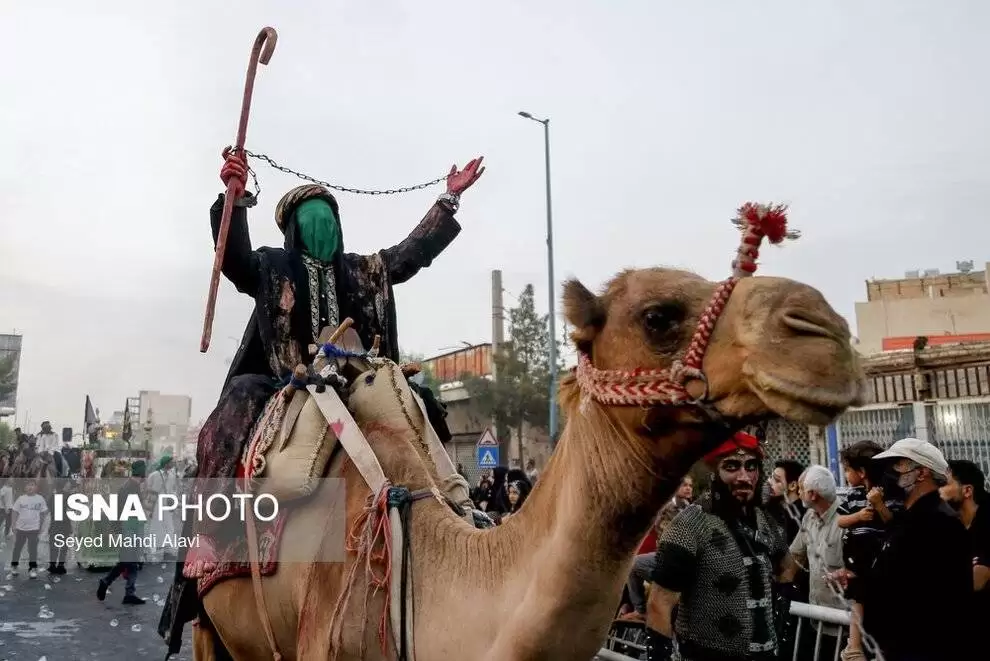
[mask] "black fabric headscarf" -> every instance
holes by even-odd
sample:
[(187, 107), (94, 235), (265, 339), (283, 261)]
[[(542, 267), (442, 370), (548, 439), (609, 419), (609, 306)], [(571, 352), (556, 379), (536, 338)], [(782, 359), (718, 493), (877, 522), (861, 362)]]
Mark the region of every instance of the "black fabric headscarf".
[(522, 485), (520, 488), (521, 497), (524, 490), (527, 497), (532, 488), (532, 484), (522, 469), (511, 469), (506, 472), (502, 487), (497, 489), (493, 488), (494, 498), (498, 511), (503, 513), (511, 511), (511, 506), (508, 500), (508, 486), (511, 484), (517, 484)]
[(492, 496), (490, 500), (486, 512), (504, 513), (506, 511), (504, 497), (500, 496), (505, 493), (506, 477), (509, 468), (502, 466), (498, 466), (493, 471), (493, 479), (491, 487), (491, 492)]

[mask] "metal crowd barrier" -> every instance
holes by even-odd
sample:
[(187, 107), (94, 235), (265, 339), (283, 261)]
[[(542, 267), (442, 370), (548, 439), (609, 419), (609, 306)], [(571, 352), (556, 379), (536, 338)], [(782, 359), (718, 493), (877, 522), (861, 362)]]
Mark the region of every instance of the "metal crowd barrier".
[[(801, 602), (790, 602), (790, 615), (797, 620), (794, 647), (793, 661), (799, 661), (799, 646), (806, 622), (810, 624), (815, 635), (814, 661), (827, 661), (820, 657), (822, 637), (828, 625), (840, 627), (838, 638), (840, 642), (847, 637), (850, 624), (850, 613), (844, 610), (808, 604)], [(644, 624), (631, 622), (616, 622), (610, 631), (604, 645), (596, 655), (595, 661), (642, 661), (646, 659), (645, 634)], [(832, 661), (838, 661), (842, 646), (840, 643), (836, 648)]]
[(850, 613), (845, 610), (808, 604), (801, 602), (790, 602), (790, 616), (797, 618), (797, 624), (794, 645), (794, 653), (792, 661), (799, 661), (799, 646), (806, 621), (813, 624), (815, 635), (814, 661), (824, 661), (821, 657), (821, 647), (824, 628), (828, 625), (836, 625), (840, 628), (837, 637), (839, 643), (835, 649), (832, 661), (839, 661), (843, 640), (847, 639), (851, 622)]

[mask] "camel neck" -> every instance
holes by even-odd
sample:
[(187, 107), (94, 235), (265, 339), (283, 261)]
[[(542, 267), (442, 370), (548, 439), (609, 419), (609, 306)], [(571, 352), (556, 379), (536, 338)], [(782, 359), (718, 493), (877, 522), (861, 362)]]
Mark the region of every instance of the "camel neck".
[[(563, 636), (556, 646), (565, 653), (540, 657), (553, 661), (590, 657), (604, 638), (635, 553), (663, 505), (671, 499), (690, 465), (669, 459), (674, 455), (694, 455), (684, 446), (696, 440), (690, 433), (677, 431), (664, 438), (645, 439), (622, 427), (605, 409), (590, 402), (585, 412), (573, 409), (554, 453), (522, 508), (493, 530), (475, 530), (438, 502), (427, 498), (414, 506), (412, 532), (413, 557), (423, 558), (418, 570), (438, 573), (443, 583), (418, 595), (418, 605), (426, 612), (458, 604), (458, 615), (468, 621), (500, 613), (499, 621), (512, 636), (496, 636), (491, 658), (509, 658), (511, 649), (547, 650), (548, 641)], [(483, 602), (476, 599), (479, 594), (487, 595)]]
[(686, 435), (678, 430), (665, 438), (645, 439), (622, 427), (603, 407), (589, 402), (584, 412), (574, 410), (552, 457), (522, 509), (502, 526), (533, 552), (549, 540), (548, 531), (572, 541), (571, 554), (579, 548), (599, 561), (609, 556), (623, 563), (637, 549), (652, 525), (660, 508), (673, 497), (688, 466), (676, 466), (665, 460), (663, 449), (670, 450), (686, 442)]

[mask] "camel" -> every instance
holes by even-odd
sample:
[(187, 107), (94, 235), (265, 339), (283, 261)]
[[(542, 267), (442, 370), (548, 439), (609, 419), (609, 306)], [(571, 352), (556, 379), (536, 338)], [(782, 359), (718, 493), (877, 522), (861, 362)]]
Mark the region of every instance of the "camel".
[(50, 454), (44, 456), (34, 450), (33, 443), (25, 440), (21, 442), (20, 448), (16, 454), (11, 453), (8, 465), (5, 469), (7, 476), (13, 478), (13, 488), (16, 496), (22, 494), (26, 480), (35, 480), (37, 487), (37, 493), (47, 497), (52, 493), (57, 474), (54, 460)]
[[(597, 296), (575, 279), (565, 283), (563, 303), (580, 363), (560, 384), (560, 399), (567, 421), (551, 459), (522, 509), (498, 528), (477, 531), (437, 497), (415, 501), (409, 513), (410, 582), (414, 604), (412, 660), (482, 659), (487, 661), (576, 660), (593, 658), (607, 634), (635, 554), (658, 512), (694, 462), (740, 427), (778, 416), (800, 423), (825, 425), (862, 400), (865, 379), (846, 324), (815, 288), (781, 277), (752, 277), (758, 243), (744, 237), (731, 279), (718, 284), (686, 271), (658, 268), (623, 271)], [(335, 608), (356, 557), (349, 553), (346, 562), (283, 563), (275, 574), (259, 579), (279, 659), (305, 661), (399, 659), (392, 633), (381, 634), (379, 625), (388, 610), (384, 591), (374, 593), (361, 575), (342, 614)], [(422, 415), (405, 423), (394, 395), (396, 365), (384, 362), (351, 381), (349, 407), (390, 482), (415, 490), (432, 490), (437, 482), (417, 440)], [(273, 657), (248, 577), (218, 583), (202, 600), (208, 619), (194, 628), (194, 659), (216, 659), (211, 638), (214, 630), (235, 661)], [(338, 452), (328, 471), (346, 482), (346, 499), (328, 506), (326, 499), (302, 504), (288, 520), (285, 536), (293, 545), (312, 544), (333, 518), (357, 521), (371, 493), (349, 457)], [(409, 388), (398, 378), (402, 398)]]

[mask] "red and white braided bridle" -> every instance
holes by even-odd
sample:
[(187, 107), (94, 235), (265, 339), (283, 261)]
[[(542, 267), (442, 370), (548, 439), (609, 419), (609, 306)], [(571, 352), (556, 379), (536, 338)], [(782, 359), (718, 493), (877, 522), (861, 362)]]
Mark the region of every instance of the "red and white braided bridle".
[[(579, 385), (584, 393), (602, 404), (626, 406), (702, 404), (709, 396), (707, 379), (702, 369), (702, 363), (716, 324), (724, 310), (735, 287), (742, 278), (751, 276), (756, 271), (760, 245), (765, 238), (773, 244), (780, 244), (785, 238), (796, 239), (800, 233), (787, 230), (786, 206), (747, 203), (738, 210), (738, 215), (732, 221), (743, 233), (736, 256), (732, 263), (733, 275), (719, 284), (700, 318), (688, 348), (682, 357), (675, 360), (669, 368), (659, 369), (638, 368), (630, 371), (597, 369), (592, 363), (591, 357), (583, 352), (579, 353), (576, 377)], [(693, 379), (704, 383), (704, 393), (698, 397), (691, 397), (686, 388), (687, 383)]]

